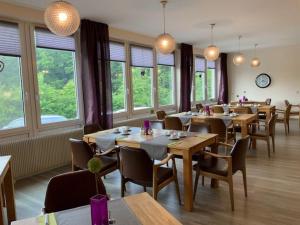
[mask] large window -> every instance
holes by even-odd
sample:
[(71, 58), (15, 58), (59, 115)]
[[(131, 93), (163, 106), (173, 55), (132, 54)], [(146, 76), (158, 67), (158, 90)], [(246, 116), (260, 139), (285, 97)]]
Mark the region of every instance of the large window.
[(175, 69), (175, 59), (174, 54), (169, 54), (165, 55), (160, 53), (158, 53), (157, 58), (158, 79), (158, 92), (159, 106), (175, 105), (174, 104), (174, 89)]
[(193, 84), (193, 89), (191, 98), (194, 103), (206, 101), (207, 102), (216, 100), (216, 62), (214, 61), (209, 61), (205, 60), (205, 58), (199, 56), (195, 56), (195, 64)]
[(35, 30), (36, 48), (36, 55), (37, 75), (39, 95), (40, 119), (41, 124), (46, 124), (71, 120), (78, 119), (79, 115), (77, 96), (75, 48), (75, 41), (73, 37), (60, 37), (53, 34), (47, 30), (39, 28)]
[(151, 48), (142, 47), (138, 46), (131, 46), (131, 74), (132, 86), (133, 106), (134, 110), (144, 109), (153, 107), (153, 95), (152, 91), (153, 81), (153, 52)]
[(126, 57), (124, 44), (119, 43), (115, 42), (110, 42), (110, 57), (111, 63), (110, 61), (111, 72), (112, 90), (113, 112), (118, 113), (127, 111), (126, 110), (126, 77), (126, 71), (125, 67)]
[(19, 30), (17, 24), (2, 22), (0, 22), (0, 130), (4, 130), (9, 129), (25, 127), (25, 118), (23, 98), (23, 93), (21, 62), (21, 51)]

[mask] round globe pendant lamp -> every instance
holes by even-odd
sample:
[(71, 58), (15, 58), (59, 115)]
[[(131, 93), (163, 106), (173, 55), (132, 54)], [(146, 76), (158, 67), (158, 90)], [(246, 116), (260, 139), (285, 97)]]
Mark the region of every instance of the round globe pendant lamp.
[(56, 1), (50, 4), (45, 11), (44, 16), (44, 20), (49, 30), (55, 34), (61, 36), (69, 36), (76, 32), (78, 30), (80, 23), (80, 17), (79, 13), (75, 7), (70, 3), (62, 0), (58, 1)]
[(204, 52), (204, 56), (206, 59), (206, 60), (210, 61), (214, 61), (218, 59), (220, 53), (220, 49), (216, 46), (214, 45), (213, 40), (213, 30), (215, 26), (215, 24), (211, 24), (211, 45), (210, 45), (206, 48), (205, 48)]
[(251, 63), (251, 67), (255, 68), (260, 66), (261, 65), (261, 61), (260, 60), (257, 56), (257, 52), (256, 51), (258, 44), (255, 44), (254, 47), (255, 55), (253, 59), (252, 57)]
[(245, 58), (243, 54), (241, 53), (240, 48), (240, 41), (242, 37), (241, 34), (238, 38), (239, 42), (238, 45), (239, 43), (239, 51), (233, 58), (233, 63), (238, 66), (244, 63), (245, 62)]
[(167, 2), (167, 0), (162, 0), (161, 3), (163, 7), (163, 33), (158, 36), (155, 41), (155, 47), (157, 51), (163, 54), (169, 54), (173, 52), (175, 50), (176, 46), (176, 42), (175, 40), (170, 34), (166, 33), (165, 24), (166, 23), (165, 10)]

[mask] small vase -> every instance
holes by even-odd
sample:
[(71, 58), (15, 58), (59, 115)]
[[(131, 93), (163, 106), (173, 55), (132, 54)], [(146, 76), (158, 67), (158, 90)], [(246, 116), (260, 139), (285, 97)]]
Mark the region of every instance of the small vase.
[(93, 196), (90, 200), (91, 210), (91, 217), (92, 225), (107, 225), (109, 224), (108, 213), (107, 196), (98, 194), (100, 195)]

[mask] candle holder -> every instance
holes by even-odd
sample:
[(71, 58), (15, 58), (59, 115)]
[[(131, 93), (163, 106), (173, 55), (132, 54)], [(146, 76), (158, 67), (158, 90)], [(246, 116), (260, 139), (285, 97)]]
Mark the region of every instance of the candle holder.
[(107, 225), (109, 224), (108, 211), (107, 196), (98, 194), (99, 195), (94, 196), (90, 199), (91, 211), (91, 217), (92, 225)]

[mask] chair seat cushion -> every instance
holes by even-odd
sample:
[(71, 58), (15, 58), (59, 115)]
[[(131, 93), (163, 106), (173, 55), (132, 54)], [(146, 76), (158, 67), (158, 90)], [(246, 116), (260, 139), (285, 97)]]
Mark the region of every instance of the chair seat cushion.
[(110, 167), (117, 166), (117, 159), (116, 159), (112, 157), (105, 156), (101, 156), (100, 158), (102, 165), (101, 165), (102, 167), (100, 172), (104, 171), (110, 168)]
[(218, 158), (208, 157), (198, 162), (200, 163), (195, 164), (193, 167), (194, 170), (197, 170), (198, 168), (203, 171), (215, 174), (222, 176), (227, 176), (228, 164), (226, 160)]
[(163, 167), (159, 167), (157, 173), (158, 180), (158, 184), (160, 184), (161, 183), (167, 179), (172, 177), (173, 175), (173, 169), (171, 168)]

